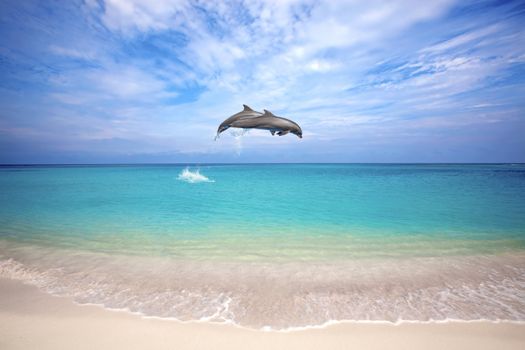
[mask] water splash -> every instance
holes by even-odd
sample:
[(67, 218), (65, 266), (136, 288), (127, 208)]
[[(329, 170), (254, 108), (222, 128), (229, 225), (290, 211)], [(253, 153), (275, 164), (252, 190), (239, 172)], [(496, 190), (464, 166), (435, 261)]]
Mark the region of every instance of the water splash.
[(214, 182), (214, 180), (212, 180), (205, 176), (205, 175), (201, 174), (199, 169), (192, 171), (187, 167), (186, 168), (182, 170), (180, 174), (178, 176), (178, 180), (184, 181), (190, 183), (210, 182)]
[[(237, 156), (240, 156), (243, 148), (242, 140), (241, 137), (250, 131), (248, 130), (250, 129), (244, 129), (232, 128), (228, 130), (230, 130), (230, 134), (234, 137), (234, 140), (235, 152)], [(213, 141), (217, 141), (220, 137), (220, 133), (217, 133)]]
[(249, 129), (232, 129), (230, 132), (233, 137), (234, 135), (235, 141), (235, 145), (236, 155), (240, 157), (243, 148), (242, 137), (243, 136), (249, 132)]

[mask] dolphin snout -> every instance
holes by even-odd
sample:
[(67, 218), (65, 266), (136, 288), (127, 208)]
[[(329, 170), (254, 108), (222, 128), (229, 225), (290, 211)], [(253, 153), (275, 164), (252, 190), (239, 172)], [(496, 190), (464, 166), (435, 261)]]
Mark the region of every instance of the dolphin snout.
[(220, 125), (217, 131), (218, 135), (219, 134), (228, 129), (230, 127), (226, 125)]

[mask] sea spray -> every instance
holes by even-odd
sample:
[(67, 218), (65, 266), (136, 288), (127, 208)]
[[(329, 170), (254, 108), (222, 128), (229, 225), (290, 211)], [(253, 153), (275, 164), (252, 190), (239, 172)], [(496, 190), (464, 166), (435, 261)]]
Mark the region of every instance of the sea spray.
[(230, 133), (235, 139), (235, 148), (237, 156), (240, 156), (243, 148), (242, 137), (243, 136), (248, 133), (249, 129), (232, 129)]
[(201, 174), (199, 169), (192, 171), (187, 167), (186, 168), (182, 170), (180, 174), (178, 176), (178, 180), (184, 181), (190, 183), (210, 182), (214, 182), (214, 180), (210, 180), (209, 178), (202, 174)]
[[(237, 156), (240, 156), (243, 146), (241, 137), (245, 135), (245, 134), (249, 132), (249, 129), (230, 129), (230, 133), (234, 138), (235, 152)], [(220, 135), (218, 132), (214, 138), (214, 141), (217, 141), (219, 139)]]

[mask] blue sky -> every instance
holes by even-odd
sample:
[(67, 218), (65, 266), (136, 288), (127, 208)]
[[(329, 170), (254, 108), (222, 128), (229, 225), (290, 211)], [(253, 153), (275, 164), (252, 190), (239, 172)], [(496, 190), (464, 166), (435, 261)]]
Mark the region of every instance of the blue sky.
[[(289, 0), (255, 1), (115, 0), (95, 1), (1, 1), (0, 10), (0, 163), (227, 162), (525, 162), (525, 3), (518, 1), (305, 1)], [(213, 140), (218, 124), (241, 109), (243, 103), (295, 120), (302, 126), (304, 138), (271, 136), (269, 132), (253, 131), (239, 137), (227, 131), (217, 142)]]

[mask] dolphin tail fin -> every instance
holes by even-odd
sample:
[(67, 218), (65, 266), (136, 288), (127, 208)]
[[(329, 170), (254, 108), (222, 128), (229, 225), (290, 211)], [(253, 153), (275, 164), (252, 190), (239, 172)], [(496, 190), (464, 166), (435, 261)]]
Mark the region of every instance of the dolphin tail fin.
[(254, 111), (254, 110), (245, 104), (243, 104), (244, 110), (245, 111)]

